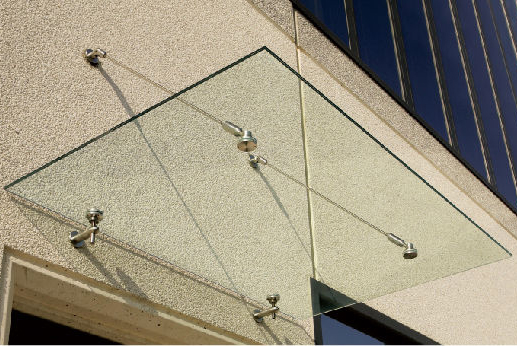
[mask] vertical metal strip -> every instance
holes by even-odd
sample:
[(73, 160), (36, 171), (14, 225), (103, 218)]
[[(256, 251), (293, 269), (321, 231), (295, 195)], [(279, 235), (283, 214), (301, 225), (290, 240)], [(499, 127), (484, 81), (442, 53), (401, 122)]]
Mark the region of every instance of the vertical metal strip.
[(353, 0), (344, 0), (345, 9), (347, 22), (347, 26), (349, 35), (349, 40), (350, 48), (353, 54), (354, 54), (358, 57), (360, 56), (359, 51), (359, 46), (356, 26), (355, 17), (353, 6)]
[(398, 12), (396, 0), (387, 0), (388, 11), (392, 32), (392, 37), (394, 41), (395, 53), (396, 53), (399, 76), (401, 83), (402, 97), (413, 110), (415, 109), (411, 88), (409, 75), (404, 45), (403, 43), (401, 27)]
[(464, 69), (465, 77), (467, 82), (469, 95), (475, 119), (478, 136), (480, 140), (483, 156), (489, 182), (494, 186), (496, 186), (496, 182), (493, 167), (483, 124), (481, 114), (478, 98), (474, 85), (474, 81), (465, 44), (464, 36), (463, 36), (456, 3), (456, 0), (449, 0), (449, 8), (450, 6), (454, 26), (462, 63)]
[[(516, 182), (516, 172), (512, 154), (511, 149), (508, 143), (506, 129), (504, 121), (502, 114), (500, 102), (496, 89), (495, 84), (495, 79), (492, 70), (492, 64), (489, 58), (488, 53), (486, 46), (486, 40), (483, 31), (481, 20), (479, 15), (479, 11), (476, 0), (472, 0), (475, 16), (481, 40), (485, 61), (487, 65), (489, 76), (490, 81), (495, 102), (496, 106), (496, 110), (503, 136), (503, 140), (505, 145), (507, 156), (508, 157), (514, 185), (514, 189), (517, 185)], [(501, 54), (504, 55), (502, 51)]]
[(428, 30), (429, 40), (433, 56), (433, 60), (440, 93), (447, 131), (449, 136), (449, 141), (453, 148), (459, 152), (459, 146), (455, 128), (451, 106), (447, 87), (445, 77), (436, 29), (433, 13), (430, 0), (422, 0), (424, 12), (426, 20), (426, 25)]
[[(309, 170), (306, 127), (305, 106), (305, 101), (303, 89), (304, 85), (302, 80), (298, 77), (299, 89), (299, 94), (301, 117), (300, 121), (301, 123), (301, 128), (303, 145), (305, 169), (305, 186), (310, 188)], [(311, 192), (309, 188), (306, 188), (308, 208), (308, 218), (310, 235), (311, 245), (311, 251), (312, 273), (314, 279), (320, 279), (317, 275), (317, 260), (315, 242), (314, 222), (313, 215), (313, 210), (312, 206), (313, 204)], [(298, 73), (301, 74), (301, 62), (298, 31), (297, 11), (293, 9), (293, 13), (295, 29), (295, 43), (297, 62)]]

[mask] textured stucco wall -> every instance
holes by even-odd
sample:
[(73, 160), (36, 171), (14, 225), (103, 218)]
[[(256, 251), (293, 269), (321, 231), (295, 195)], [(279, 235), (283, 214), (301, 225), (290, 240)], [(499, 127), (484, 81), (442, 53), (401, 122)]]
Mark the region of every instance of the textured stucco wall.
[[(149, 84), (115, 64), (106, 61), (101, 70), (89, 66), (81, 56), (85, 48), (102, 47), (113, 57), (159, 83), (171, 91), (178, 91), (266, 44), (292, 66), (296, 66), (296, 52), (292, 36), (265, 16), (261, 6), (242, 1), (167, 1), (147, 3), (138, 2), (86, 2), (57, 3), (16, 1), (2, 3), (1, 19), (2, 31), (1, 103), (1, 135), (0, 184), (4, 185), (55, 158), (122, 121), (169, 96), (166, 92)], [(259, 326), (251, 317), (252, 307), (238, 297), (201, 283), (170, 268), (114, 244), (100, 240), (96, 245), (78, 252), (63, 240), (72, 228), (16, 203), (6, 192), (0, 192), (2, 226), (0, 236), (2, 248), (18, 250), (167, 307), (200, 321), (208, 328), (262, 343), (311, 343), (311, 331), (282, 317)], [(300, 200), (292, 206), (301, 213), (307, 208), (306, 193), (302, 191)], [(233, 144), (233, 138), (222, 136)], [(263, 188), (264, 181), (256, 176)]]
[[(0, 15), (2, 55), (0, 95), (0, 184), (5, 185), (170, 95), (154, 87), (113, 63), (106, 60), (102, 70), (89, 67), (80, 55), (83, 49), (101, 47), (116, 59), (173, 91), (178, 91), (262, 46), (266, 45), (328, 96), (332, 100), (512, 252), (517, 252), (517, 242), (510, 232), (515, 232), (515, 216), (373, 82), (299, 14), (294, 17), (289, 1), (247, 1), (227, 0), (214, 2), (195, 1), (129, 2), (91, 2), (51, 3), (40, 1), (3, 2)], [(259, 326), (249, 317), (253, 307), (234, 295), (199, 282), (187, 275), (112, 242), (100, 241), (94, 246), (78, 251), (61, 239), (73, 228), (40, 212), (21, 206), (2, 190), (0, 194), (1, 210), (0, 253), (15, 249), (186, 315), (219, 332), (263, 343), (311, 343), (311, 332), (283, 317)], [(369, 305), (441, 343), (515, 343), (517, 319), (512, 310), (517, 301), (516, 259), (512, 258), (372, 300)], [(265, 177), (274, 187), (275, 194), (264, 190), (264, 179), (249, 178), (243, 169), (242, 174), (262, 204), (276, 205), (280, 199), (287, 214), (298, 220), (285, 227), (308, 230), (306, 193), (290, 186), (273, 174)], [(298, 140), (292, 152), (274, 144), (265, 148), (299, 180), (304, 181), (304, 161), (299, 140), (302, 136), (301, 123), (293, 119), (275, 134), (276, 119), (250, 117), (246, 120), (255, 128), (267, 128), (274, 138), (281, 138), (281, 132)], [(279, 227), (274, 221), (283, 218), (277, 207), (255, 215), (257, 219), (268, 220), (270, 226)], [(184, 180), (202, 180), (210, 187), (208, 179), (195, 164)], [(324, 167), (309, 155), (307, 165), (308, 176)], [(325, 171), (339, 170), (341, 161), (326, 162)], [(211, 158), (202, 150), (193, 150), (199, 160)], [(326, 143), (316, 144), (313, 152), (329, 150)], [(176, 148), (181, 155), (190, 155), (186, 143), (184, 148)], [(188, 227), (188, 221), (177, 220), (176, 227)], [(338, 187), (333, 193), (344, 198), (346, 192)], [(217, 102), (208, 100), (207, 107), (217, 110)], [(212, 226), (209, 215), (205, 215), (206, 228)], [(224, 144), (216, 142), (215, 148), (224, 152)], [(240, 158), (231, 157), (228, 163), (235, 164)], [(234, 173), (218, 165), (228, 176)], [(199, 124), (198, 129), (202, 132), (206, 124)]]
[[(251, 168), (247, 161), (248, 155), (237, 150), (235, 137), (225, 132), (220, 124), (198, 110), (208, 110), (213, 117), (231, 120), (253, 130), (258, 139), (260, 152), (269, 160), (299, 181), (304, 179), (304, 160), (299, 111), (300, 107), (298, 78), (281, 63), (266, 51), (261, 51), (246, 60), (143, 115), (9, 188), (14, 193), (80, 223), (85, 223), (84, 213), (88, 206), (94, 205), (106, 212), (101, 224), (102, 232), (261, 303), (267, 294), (275, 292), (282, 296), (282, 311), (298, 317), (311, 317), (308, 279), (312, 272), (306, 189), (273, 170)], [(287, 136), (289, 145), (283, 145)]]

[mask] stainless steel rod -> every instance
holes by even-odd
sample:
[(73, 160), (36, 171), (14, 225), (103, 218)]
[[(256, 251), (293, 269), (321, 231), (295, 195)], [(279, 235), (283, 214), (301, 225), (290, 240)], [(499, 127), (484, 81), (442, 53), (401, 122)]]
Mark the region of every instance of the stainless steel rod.
[(255, 319), (259, 319), (269, 315), (274, 314), (280, 310), (278, 307), (272, 307), (272, 308), (256, 313), (253, 315)]

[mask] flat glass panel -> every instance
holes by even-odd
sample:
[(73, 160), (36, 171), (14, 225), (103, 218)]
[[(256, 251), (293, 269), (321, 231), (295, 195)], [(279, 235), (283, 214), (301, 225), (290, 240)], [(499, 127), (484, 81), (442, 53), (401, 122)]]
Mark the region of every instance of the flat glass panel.
[[(508, 253), (357, 125), (308, 84), (303, 84), (308, 132), (313, 203), (317, 264), (313, 269), (304, 158), (301, 128), (300, 78), (268, 50), (264, 48), (153, 107), (71, 152), (7, 186), (6, 190), (86, 226), (85, 211), (94, 206), (105, 211), (98, 242), (115, 239), (203, 278), (266, 306), (265, 295), (278, 292), (282, 298), (279, 304), (282, 313), (303, 318), (461, 271), (508, 257)], [(236, 148), (237, 139), (222, 129), (220, 120), (227, 120), (251, 130), (258, 140), (258, 152), (269, 161), (255, 170), (248, 163), (248, 156)], [(414, 242), (420, 251), (417, 259), (403, 260), (400, 249), (382, 235), (336, 207), (336, 203), (346, 206), (383, 228)], [(326, 301), (315, 303), (311, 296), (313, 271), (323, 287), (328, 287)], [(55, 247), (71, 246), (66, 233)], [(55, 232), (42, 227), (41, 232)]]
[(357, 34), (360, 58), (394, 91), (401, 97), (400, 81), (398, 76), (394, 45), (386, 0), (371, 0), (367, 1), (359, 0), (354, 0), (353, 3)]
[(456, 135), (458, 142), (460, 154), (471, 164), (476, 171), (486, 178), (487, 176), (476, 126), (464, 70), (462, 63), (451, 12), (449, 6), (448, 1), (438, 0), (432, 0), (431, 3), (434, 19), (445, 80), (452, 112)]
[(507, 18), (513, 33), (513, 39), (515, 42), (515, 35), (517, 32), (517, 4), (515, 0), (503, 0), (503, 3), (506, 10)]
[(471, 1), (456, 1), (458, 12), (471, 70), (474, 81), (474, 87), (477, 95), (489, 151), (490, 156), (494, 171), (496, 187), (499, 191), (511, 204), (515, 204), (517, 197), (511, 174), (509, 162), (507, 155), (494, 98), (482, 45), (476, 21), (473, 5)]
[[(490, 14), (490, 8), (486, 0), (476, 1), (478, 6), (481, 23), (486, 45), (492, 73), (494, 80), (494, 85), (499, 102), (501, 113), (505, 128), (508, 143), (515, 163), (517, 160), (517, 108), (512, 90), (511, 79), (510, 81), (505, 62), (492, 17)], [(514, 53), (509, 61), (512, 65), (514, 72), (517, 67)], [(515, 206), (517, 206), (517, 198), (509, 201)], [(506, 48), (511, 50), (511, 47)], [(503, 34), (505, 30), (500, 33)]]
[[(339, 110), (309, 88), (304, 88), (305, 109), (310, 186), (322, 194), (311, 193), (316, 271), (317, 279), (346, 297), (340, 296), (334, 291), (324, 297), (338, 301), (340, 306), (364, 301), (441, 277), (446, 273), (455, 273), (506, 257), (507, 253), (502, 248), (495, 246), (492, 240), (463, 214), (434, 190), (421, 178), (409, 170), (407, 166), (356, 125)], [(418, 257), (413, 259), (403, 259), (403, 248), (394, 244), (380, 231), (392, 233), (408, 242), (412, 242), (418, 250)], [(331, 302), (322, 301), (323, 310), (331, 310)], [(337, 203), (330, 205), (327, 198)]]
[(436, 75), (426, 22), (422, 1), (408, 0), (399, 0), (397, 3), (406, 57), (414, 103), (417, 113), (444, 139), (448, 142), (448, 138)]
[(320, 20), (326, 27), (340, 38), (342, 42), (349, 46), (349, 39), (344, 2), (346, 0), (301, 0), (299, 1)]
[(517, 59), (508, 27), (501, 3), (502, 2), (497, 1), (495, 2), (491, 2), (491, 6), (494, 14), (494, 19), (499, 36), (503, 51), (506, 61), (506, 66), (510, 75), (511, 82), (514, 90), (517, 90)]
[(323, 343), (325, 345), (383, 345), (383, 343), (376, 339), (362, 332), (323, 314), (321, 316), (321, 324)]

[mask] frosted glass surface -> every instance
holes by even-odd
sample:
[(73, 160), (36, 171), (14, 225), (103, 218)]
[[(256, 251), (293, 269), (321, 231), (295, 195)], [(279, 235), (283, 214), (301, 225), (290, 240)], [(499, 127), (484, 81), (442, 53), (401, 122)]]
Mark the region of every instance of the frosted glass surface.
[[(306, 318), (325, 311), (372, 298), (508, 257), (509, 253), (347, 117), (321, 94), (311, 87), (269, 50), (264, 48), (216, 73), (7, 186), (6, 190), (78, 223), (88, 225), (84, 213), (94, 206), (105, 212), (100, 227), (102, 233), (148, 253), (267, 307), (266, 294), (280, 293), (280, 312), (299, 318)], [(264, 156), (270, 164), (254, 169), (248, 163), (248, 155), (237, 150), (237, 138), (222, 129), (220, 121), (228, 120), (252, 132), (259, 142), (256, 153)], [(411, 261), (403, 259), (402, 250), (384, 236), (338, 207), (335, 202), (370, 222), (415, 244), (420, 255)], [(309, 220), (308, 195), (305, 186), (305, 162), (301, 118), (302, 100), (305, 111), (313, 222), (313, 238)], [(65, 233), (59, 246), (71, 246)], [(110, 240), (100, 237), (99, 242)]]

